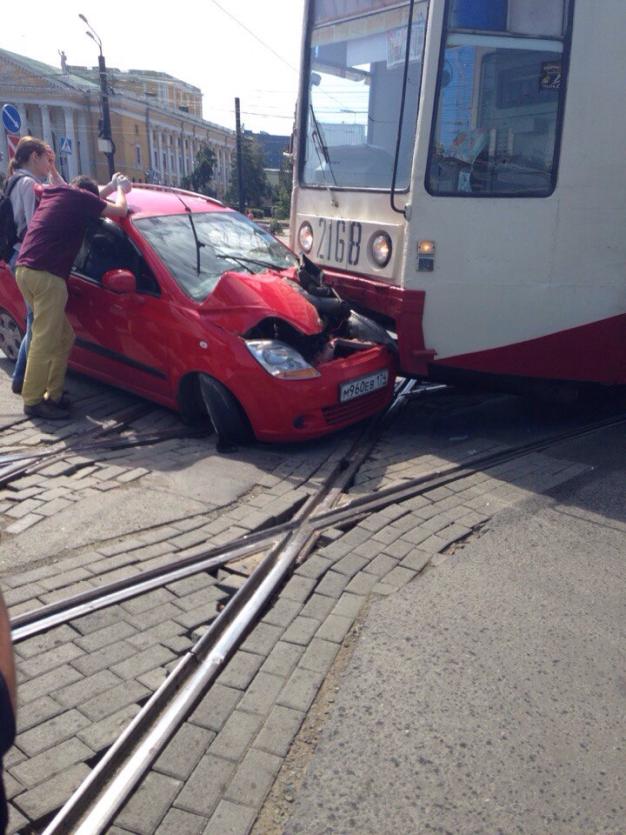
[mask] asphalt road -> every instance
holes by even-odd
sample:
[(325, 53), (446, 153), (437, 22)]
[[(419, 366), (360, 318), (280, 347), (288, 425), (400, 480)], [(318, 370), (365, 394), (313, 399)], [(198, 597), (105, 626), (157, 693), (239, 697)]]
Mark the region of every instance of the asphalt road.
[(372, 604), (352, 658), (342, 678), (332, 716), (325, 729), (285, 832), (289, 835), (412, 833), (511, 833), (566, 835), (626, 832), (624, 713), (626, 690), (624, 652), (626, 540), (625, 439), (621, 428), (561, 446), (552, 454), (593, 466), (583, 475), (495, 516), (481, 535), (391, 597)]

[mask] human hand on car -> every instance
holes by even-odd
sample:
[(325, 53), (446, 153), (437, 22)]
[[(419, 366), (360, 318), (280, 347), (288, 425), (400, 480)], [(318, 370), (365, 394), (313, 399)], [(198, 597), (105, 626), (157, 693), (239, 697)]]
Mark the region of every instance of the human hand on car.
[(112, 182), (115, 188), (121, 188), (124, 193), (126, 194), (131, 191), (132, 187), (132, 183), (125, 175), (120, 172), (117, 172), (113, 175)]

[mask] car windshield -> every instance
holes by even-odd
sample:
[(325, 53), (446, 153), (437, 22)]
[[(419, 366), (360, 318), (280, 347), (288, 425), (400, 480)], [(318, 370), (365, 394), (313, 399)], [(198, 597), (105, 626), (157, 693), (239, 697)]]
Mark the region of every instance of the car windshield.
[(282, 270), (297, 265), (297, 259), (289, 250), (269, 233), (236, 212), (214, 212), (194, 213), (136, 219), (134, 223), (145, 239), (159, 255), (182, 290), (194, 300), (201, 301), (212, 292), (222, 274), (230, 270), (258, 273), (270, 269)]

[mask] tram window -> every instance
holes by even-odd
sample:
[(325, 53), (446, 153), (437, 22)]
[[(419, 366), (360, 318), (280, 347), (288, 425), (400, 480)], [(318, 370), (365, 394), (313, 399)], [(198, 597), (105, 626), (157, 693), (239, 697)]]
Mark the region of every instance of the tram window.
[[(554, 187), (559, 114), (563, 84), (563, 42), (560, 37), (563, 28), (564, 0), (454, 0), (450, 8), (444, 58), (440, 77), (438, 105), (427, 177), (427, 190), (436, 195), (548, 195)], [(525, 37), (514, 37), (522, 31)], [(506, 27), (506, 33), (497, 33)]]
[(563, 34), (566, 9), (566, 0), (451, 0), (448, 22), (451, 29), (468, 29), (478, 31), (496, 31), (517, 34), (559, 37)]
[[(308, 98), (304, 111), (306, 123), (300, 179), (304, 185), (337, 188), (388, 189), (392, 183), (399, 123), (409, 15), (409, 3), (356, 0), (312, 0), (312, 23)], [(416, 0), (413, 7), (406, 93), (395, 183), (398, 191), (409, 186), (420, 92), (423, 53), (428, 6), (427, 0)]]

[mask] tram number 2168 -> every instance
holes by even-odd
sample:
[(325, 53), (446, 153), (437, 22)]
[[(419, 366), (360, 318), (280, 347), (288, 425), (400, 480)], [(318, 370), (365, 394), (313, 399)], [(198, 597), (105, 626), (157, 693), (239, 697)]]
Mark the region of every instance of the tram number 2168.
[(354, 267), (358, 265), (361, 253), (362, 233), (362, 223), (340, 220), (333, 220), (325, 218), (318, 218), (319, 235), (316, 253), (320, 260), (329, 261)]

